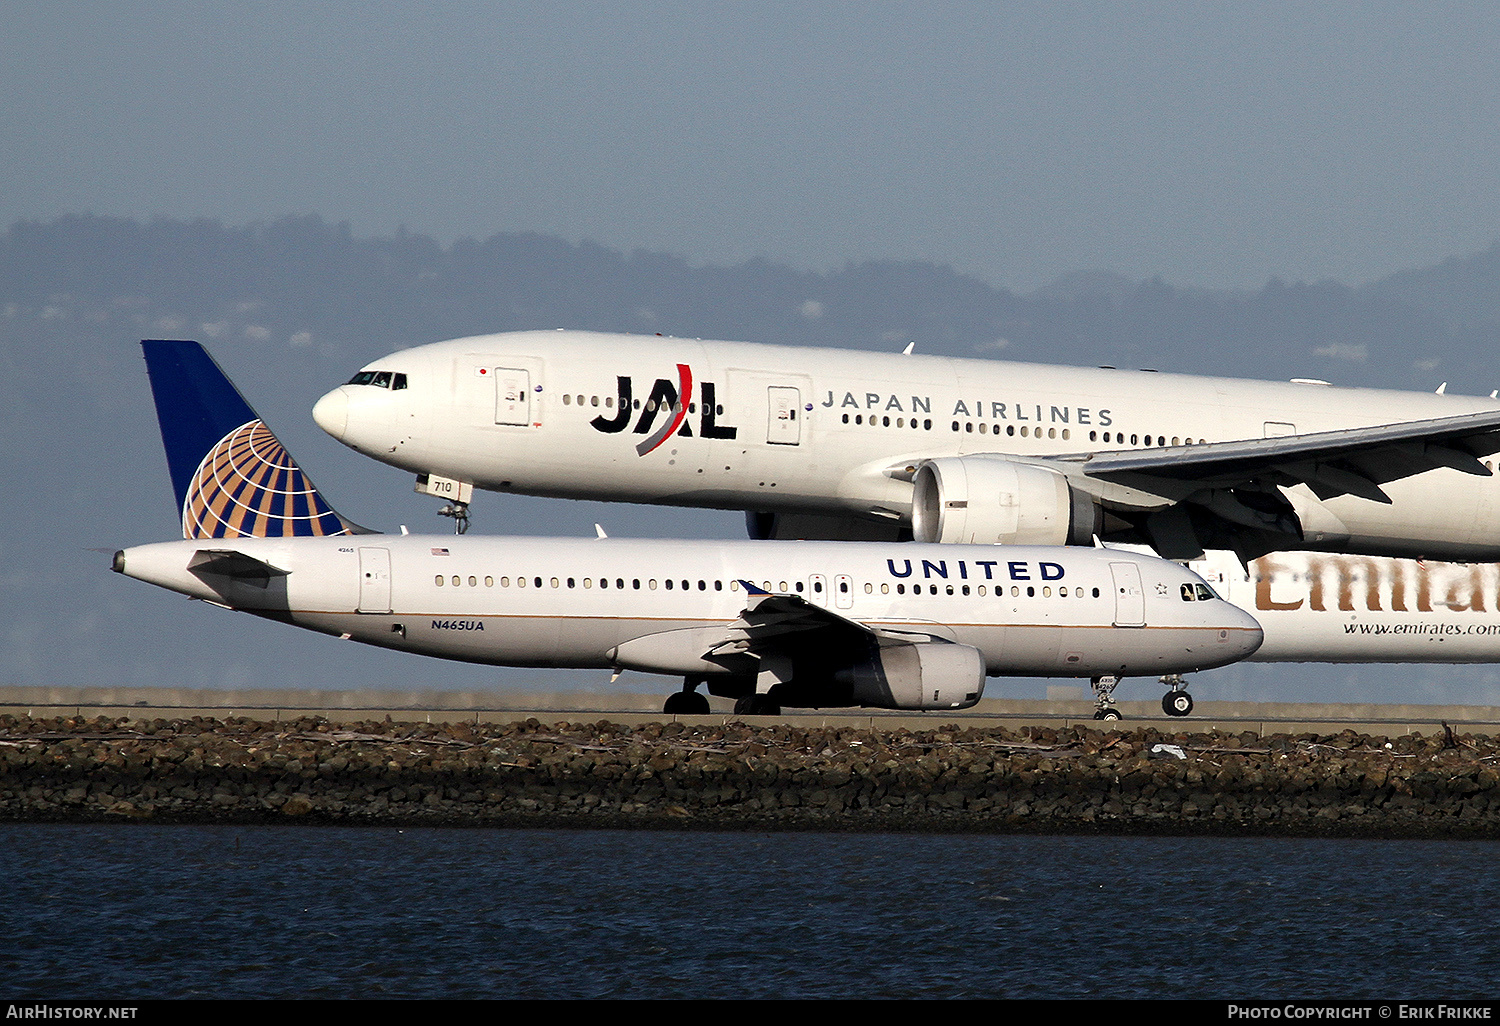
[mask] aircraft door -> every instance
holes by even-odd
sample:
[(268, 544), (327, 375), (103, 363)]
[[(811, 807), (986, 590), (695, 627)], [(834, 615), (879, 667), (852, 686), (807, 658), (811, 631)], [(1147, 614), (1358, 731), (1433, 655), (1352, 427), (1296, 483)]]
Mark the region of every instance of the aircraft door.
[(829, 599), (826, 577), (821, 574), (809, 575), (809, 600), (817, 605), (827, 607)]
[(529, 371), (522, 369), (495, 367), (493, 371), (496, 389), (495, 424), (526, 426), (534, 422), (531, 413), (531, 384)]
[(389, 550), (382, 547), (360, 547), (358, 551), (360, 575), (360, 585), (358, 613), (388, 613), (392, 612), (391, 595), (391, 574)]
[(835, 577), (834, 592), (835, 604), (837, 608), (848, 609), (852, 607), (854, 596), (854, 585), (850, 576), (840, 574)]
[(777, 386), (768, 386), (768, 411), (767, 442), (771, 444), (796, 445), (800, 444), (802, 416), (800, 391), (797, 387)]
[(1115, 610), (1114, 625), (1122, 627), (1144, 627), (1146, 622), (1144, 592), (1139, 569), (1135, 563), (1111, 562), (1110, 566), (1115, 592)]

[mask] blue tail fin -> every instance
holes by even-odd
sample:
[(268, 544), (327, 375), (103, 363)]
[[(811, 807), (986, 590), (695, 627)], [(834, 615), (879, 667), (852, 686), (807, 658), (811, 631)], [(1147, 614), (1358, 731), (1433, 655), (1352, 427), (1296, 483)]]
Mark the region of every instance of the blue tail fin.
[(324, 536), (365, 533), (364, 529), (338, 516), (201, 345), (193, 341), (143, 340), (142, 344), (185, 538)]

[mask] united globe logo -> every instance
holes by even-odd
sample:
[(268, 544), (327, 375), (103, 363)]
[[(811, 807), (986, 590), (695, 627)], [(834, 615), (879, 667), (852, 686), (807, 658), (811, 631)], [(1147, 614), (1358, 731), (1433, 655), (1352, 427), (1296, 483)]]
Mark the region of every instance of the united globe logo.
[(333, 511), (269, 429), (257, 418), (235, 429), (218, 442), (203, 459), (187, 489), (183, 509), (183, 538), (329, 536), (352, 534), (351, 527)]

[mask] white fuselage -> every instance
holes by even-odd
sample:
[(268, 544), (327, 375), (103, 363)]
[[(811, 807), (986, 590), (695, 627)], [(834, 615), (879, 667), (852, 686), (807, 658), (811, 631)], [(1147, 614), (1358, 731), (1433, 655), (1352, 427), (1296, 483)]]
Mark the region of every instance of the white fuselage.
[[(913, 491), (909, 469), (924, 458), (999, 453), (1028, 458), (1274, 437), (1454, 416), (1500, 408), (1494, 399), (925, 356), (559, 331), (478, 336), (413, 348), (370, 363), (388, 385), (345, 385), (323, 397), (315, 412), (320, 426), (358, 450), (397, 467), (487, 489), (541, 495), (736, 509), (801, 512), (910, 523)], [(1284, 486), (1310, 549), (1464, 559), (1500, 559), (1500, 477), (1467, 474), (1445, 467), (1386, 482), (1390, 505), (1348, 493), (1321, 500), (1306, 484)]]
[[(702, 657), (716, 643), (735, 640), (735, 625), (750, 599), (741, 581), (776, 594), (795, 595), (864, 627), (920, 641), (955, 642), (979, 649), (988, 675), (1087, 676), (1161, 674), (1225, 665), (1254, 652), (1262, 633), (1253, 618), (1223, 600), (1207, 597), (1201, 578), (1175, 564), (1140, 554), (1092, 549), (750, 541), (716, 542), (363, 535), (355, 537), (188, 540), (137, 546), (116, 557), (119, 571), (174, 591), (374, 645), (471, 662), (521, 666), (626, 667), (657, 672), (710, 675), (730, 671)], [(258, 581), (192, 573), (187, 566), (197, 555), (228, 551), (261, 561), (286, 573)]]

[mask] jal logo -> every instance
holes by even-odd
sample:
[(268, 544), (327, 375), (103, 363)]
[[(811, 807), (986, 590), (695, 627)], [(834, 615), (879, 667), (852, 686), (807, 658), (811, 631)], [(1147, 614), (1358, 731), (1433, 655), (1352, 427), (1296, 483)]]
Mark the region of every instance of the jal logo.
[[(617, 376), (616, 414), (612, 419), (601, 415), (590, 422), (591, 427), (605, 433), (622, 433), (633, 426), (633, 433), (647, 436), (636, 445), (637, 455), (644, 456), (656, 449), (670, 436), (692, 437), (694, 433), (688, 415), (694, 384), (691, 368), (685, 364), (677, 364), (678, 377), (675, 382), (662, 378), (656, 379), (644, 404), (636, 400), (632, 376)], [(715, 383), (704, 381), (699, 383), (700, 396), (698, 437), (733, 440), (737, 435), (736, 427), (719, 424), (716, 419), (723, 411), (717, 404)]]

